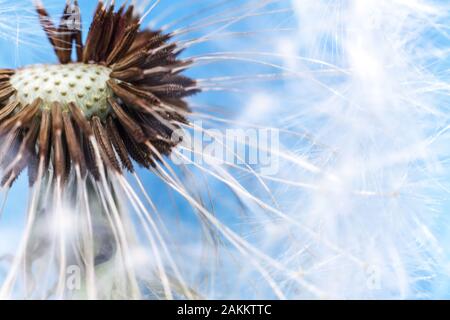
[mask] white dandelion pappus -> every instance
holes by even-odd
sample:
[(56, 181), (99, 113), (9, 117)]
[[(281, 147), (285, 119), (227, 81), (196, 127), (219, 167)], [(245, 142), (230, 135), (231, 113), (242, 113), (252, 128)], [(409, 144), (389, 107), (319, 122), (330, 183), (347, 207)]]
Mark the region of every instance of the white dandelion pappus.
[[(286, 144), (285, 151), (313, 164), (319, 170), (310, 170), (287, 163), (280, 166), (287, 168), (283, 180), (285, 184), (278, 193), (290, 209), (288, 217), (266, 227), (271, 236), (264, 235), (268, 247), (285, 250), (278, 258), (291, 269), (297, 269), (304, 279), (315, 285), (329, 298), (429, 298), (446, 292), (435, 291), (448, 277), (445, 236), (449, 226), (445, 217), (448, 194), (447, 180), (448, 134), (448, 30), (449, 6), (437, 1), (293, 1), (298, 24), (296, 40), (291, 37), (280, 38), (279, 51), (285, 62), (285, 68), (299, 79), (287, 82), (283, 94), (291, 99), (285, 111), (285, 119), (279, 126), (308, 133), (310, 141)], [(306, 298), (313, 295), (288, 283), (289, 297)]]
[[(121, 61), (128, 31), (117, 36), (120, 44), (107, 53), (108, 44), (93, 41), (100, 31), (94, 26), (85, 43), (84, 51), (75, 50), (78, 63), (71, 64), (70, 51), (74, 40), (76, 49), (82, 48), (78, 30), (72, 31), (63, 26), (57, 28), (41, 4), (37, 3), (40, 20), (61, 64), (51, 66), (25, 67), (17, 71), (5, 69), (2, 96), (13, 98), (3, 109), (4, 120), (2, 124), (7, 160), (3, 161), (4, 191), (7, 196), (13, 182), (28, 165), (31, 186), (29, 204), (21, 239), (12, 260), (5, 261), (7, 266), (0, 292), (2, 298), (30, 297), (49, 298), (166, 298), (224, 297), (224, 282), (233, 282), (232, 278), (223, 277), (221, 273), (234, 274), (230, 266), (241, 268), (235, 261), (236, 256), (246, 257), (248, 263), (244, 267), (263, 281), (276, 297), (283, 298), (284, 294), (270, 273), (274, 269), (284, 274), (290, 271), (241, 236), (228, 219), (230, 212), (247, 212), (243, 198), (265, 208), (267, 204), (241, 186), (240, 177), (215, 164), (209, 168), (186, 159), (184, 165), (176, 167), (163, 157), (159, 143), (142, 142), (138, 149), (128, 149), (134, 145), (107, 142), (118, 135), (104, 135), (104, 121), (111, 122), (120, 119), (124, 130), (136, 128), (135, 122), (120, 111), (122, 103), (145, 107), (144, 101), (136, 99), (135, 93), (150, 98), (150, 92), (127, 93), (118, 87), (128, 86), (143, 71), (145, 78), (161, 72), (176, 78), (179, 83), (152, 87), (157, 97), (171, 95), (171, 90), (187, 84), (186, 91), (210, 90), (213, 98), (216, 91), (233, 92), (233, 87), (213, 84), (206, 78), (196, 86), (189, 79), (176, 76), (188, 66), (202, 68), (205, 64), (209, 73), (215, 63), (233, 62), (237, 57), (215, 52), (186, 55), (181, 61), (166, 61), (160, 66), (138, 70), (130, 66), (164, 61), (165, 54), (178, 53), (203, 43), (229, 37), (238, 44), (243, 37), (263, 35), (265, 31), (225, 31), (247, 19), (287, 13), (290, 9), (279, 10), (268, 8), (278, 1), (248, 1), (243, 7), (237, 1), (222, 9), (220, 2), (197, 11), (207, 16), (187, 26), (178, 26), (186, 17), (164, 27), (165, 32), (169, 32), (176, 45), (161, 44), (142, 53), (149, 58), (143, 60), (137, 55)], [(175, 101), (174, 96), (159, 106), (156, 99), (153, 108), (144, 108), (166, 128), (172, 130), (179, 127), (204, 132), (195, 122), (184, 122), (184, 117), (211, 117), (216, 120), (228, 120), (199, 109), (191, 114), (181, 101)], [(78, 72), (101, 73), (108, 68), (112, 70), (110, 77), (124, 81), (115, 84), (105, 80), (114, 92), (106, 90), (101, 82), (85, 90), (102, 90), (97, 105), (91, 105), (91, 95), (84, 94), (78, 99), (62, 87), (78, 88), (77, 79), (84, 79)], [(123, 152), (125, 146), (133, 158), (152, 172), (150, 178), (159, 180), (159, 187), (167, 191), (155, 197), (150, 195), (142, 178), (150, 176), (147, 170), (134, 171)], [(133, 19), (126, 6), (116, 18), (130, 21), (133, 26), (157, 8), (155, 2), (146, 6), (141, 18)], [(251, 166), (245, 165), (227, 164), (254, 178), (265, 194), (272, 194)], [(158, 197), (177, 206), (184, 199), (182, 214), (166, 209), (162, 213)], [(109, 4), (100, 3), (93, 21), (99, 21), (113, 12)], [(215, 196), (224, 194), (229, 198), (220, 205), (232, 210), (217, 215)], [(39, 160), (37, 166), (26, 162), (38, 146)], [(185, 261), (188, 254), (200, 262), (198, 271)], [(240, 76), (232, 75), (213, 79), (228, 82), (241, 81)], [(207, 180), (216, 180), (223, 186), (211, 191)], [(122, 174), (117, 158), (132, 172), (128, 175)], [(173, 143), (156, 132), (155, 138), (162, 143)], [(43, 82), (55, 82), (55, 88), (37, 84), (41, 77)], [(142, 157), (144, 149), (153, 155), (155, 161)], [(179, 115), (169, 121), (160, 113)], [(105, 97), (113, 109), (103, 108)], [(174, 150), (173, 155), (186, 156), (178, 150)], [(95, 66), (103, 58), (106, 65)], [(112, 109), (118, 118), (110, 119)], [(155, 133), (156, 126), (146, 130)], [(189, 18), (199, 18), (195, 12)], [(19, 147), (12, 153), (10, 147)], [(200, 249), (190, 250), (188, 245)], [(38, 145), (32, 144), (38, 138)], [(47, 128), (51, 131), (51, 141)]]

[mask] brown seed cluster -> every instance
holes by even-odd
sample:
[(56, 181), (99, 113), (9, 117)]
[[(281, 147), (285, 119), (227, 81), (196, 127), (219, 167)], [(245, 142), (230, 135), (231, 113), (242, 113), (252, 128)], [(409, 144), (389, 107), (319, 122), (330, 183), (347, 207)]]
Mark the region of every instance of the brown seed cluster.
[[(140, 17), (135, 14), (132, 6), (123, 5), (116, 11), (113, 4), (106, 5), (99, 1), (85, 44), (83, 43), (81, 30), (72, 30), (62, 23), (56, 28), (43, 6), (37, 8), (41, 24), (59, 60), (61, 67), (74, 65), (74, 69), (90, 68), (104, 68), (110, 73), (104, 86), (93, 78), (93, 84), (77, 83), (85, 80), (81, 77), (68, 75), (68, 90), (58, 91), (58, 86), (63, 86), (65, 73), (55, 81), (55, 87), (48, 90), (48, 96), (41, 92), (39, 86), (35, 85), (35, 96), (27, 102), (33, 90), (21, 92), (23, 85), (16, 85), (12, 78), (19, 71), (4, 69), (0, 71), (0, 135), (2, 140), (0, 166), (3, 172), (2, 185), (10, 186), (24, 169), (28, 168), (30, 184), (34, 184), (37, 178), (37, 169), (40, 164), (46, 173), (53, 169), (54, 176), (65, 182), (73, 169), (78, 166), (83, 175), (89, 174), (98, 180), (100, 173), (93, 142), (97, 145), (105, 170), (120, 171), (124, 169), (133, 171), (133, 160), (141, 166), (150, 168), (158, 158), (157, 153), (168, 156), (177, 144), (171, 138), (173, 131), (181, 123), (187, 122), (185, 116), (190, 112), (184, 98), (198, 92), (195, 81), (180, 74), (191, 62), (178, 59), (179, 50), (176, 43), (171, 43), (171, 36), (158, 31), (147, 30), (140, 31)], [(72, 88), (85, 88), (86, 92), (75, 92), (78, 97), (88, 96), (90, 100), (83, 107), (78, 99), (69, 100)], [(66, 5), (63, 17), (69, 15), (69, 5), (79, 6), (76, 2)], [(51, 74), (38, 75), (44, 79), (53, 79)], [(76, 61), (72, 61), (72, 51), (75, 46)], [(22, 68), (20, 72), (26, 77), (27, 68)], [(96, 103), (103, 105), (97, 108)]]

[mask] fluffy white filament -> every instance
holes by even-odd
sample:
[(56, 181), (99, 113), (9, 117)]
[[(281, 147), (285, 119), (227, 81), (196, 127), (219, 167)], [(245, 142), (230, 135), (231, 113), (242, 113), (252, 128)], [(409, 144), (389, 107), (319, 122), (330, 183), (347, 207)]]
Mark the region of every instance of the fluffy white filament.
[[(283, 198), (289, 208), (290, 217), (316, 232), (315, 238), (306, 234), (287, 221), (266, 226), (271, 235), (265, 242), (269, 247), (289, 243), (280, 257), (288, 267), (299, 269), (304, 277), (332, 298), (412, 298), (433, 296), (432, 286), (446, 277), (445, 246), (440, 232), (448, 229), (443, 218), (446, 213), (448, 166), (447, 128), (448, 118), (448, 4), (424, 0), (307, 1), (292, 1), (298, 24), (295, 41), (291, 36), (280, 39), (279, 50), (284, 59), (285, 68), (296, 75), (297, 81), (287, 81), (284, 96), (291, 98), (283, 125), (293, 129), (307, 132), (313, 139), (295, 145), (295, 152), (322, 169), (319, 173), (295, 170), (290, 165), (284, 175), (291, 185), (306, 183), (314, 188), (282, 188)], [(292, 290), (292, 297), (312, 297), (307, 291)], [(284, 146), (289, 151), (294, 151), (292, 142)]]
[[(162, 8), (163, 1), (134, 1), (142, 12), (149, 12), (150, 23), (171, 32), (193, 63), (189, 70), (205, 93), (190, 99), (192, 123), (179, 125), (187, 131), (204, 133), (208, 140), (220, 140), (223, 128), (277, 129), (280, 139), (280, 149), (263, 150), (279, 161), (278, 171), (265, 174), (256, 167), (241, 163), (213, 161), (198, 163), (187, 156), (198, 153), (186, 146), (174, 150), (173, 157), (183, 161), (178, 165), (161, 156), (153, 171), (141, 170), (132, 175), (109, 175), (87, 187), (78, 175), (71, 178), (78, 184), (77, 211), (82, 242), (61, 236), (61, 240), (86, 245), (86, 272), (81, 292), (64, 294), (65, 274), (61, 273), (59, 298), (83, 297), (96, 298), (289, 298), (424, 298), (445, 296), (448, 277), (448, 225), (446, 214), (449, 203), (449, 102), (448, 68), (450, 7), (443, 2), (428, 0), (214, 0), (202, 7), (202, 1), (192, 0), (192, 11), (183, 11), (184, 1)], [(12, 264), (14, 272), (0, 274), (4, 297), (28, 296), (15, 282), (22, 272), (22, 260), (5, 254), (0, 261), (3, 270)], [(3, 244), (22, 233), (24, 227), (9, 214), (0, 235), (0, 254), (13, 251), (14, 244)], [(101, 227), (106, 228), (105, 243), (114, 242), (117, 250), (100, 255)], [(65, 262), (48, 269), (47, 283), (51, 283), (57, 269), (63, 270)], [(43, 287), (35, 295), (53, 298)], [(104, 221), (95, 221), (96, 213), (105, 211)], [(104, 259), (94, 266), (94, 253)]]

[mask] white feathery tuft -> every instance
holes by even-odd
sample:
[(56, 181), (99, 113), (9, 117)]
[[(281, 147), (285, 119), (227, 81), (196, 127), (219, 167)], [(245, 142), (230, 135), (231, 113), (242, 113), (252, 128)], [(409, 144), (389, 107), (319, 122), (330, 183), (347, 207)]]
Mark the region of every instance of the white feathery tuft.
[[(285, 142), (285, 154), (295, 153), (297, 158), (310, 163), (319, 170), (307, 170), (289, 162), (282, 165), (285, 183), (278, 193), (289, 211), (289, 219), (266, 225), (265, 246), (284, 253), (277, 255), (289, 268), (297, 270), (301, 277), (325, 293), (326, 298), (421, 298), (433, 296), (432, 288), (447, 276), (445, 250), (442, 235), (448, 228), (444, 221), (448, 191), (448, 107), (449, 82), (448, 75), (449, 40), (448, 36), (449, 6), (442, 2), (423, 0), (309, 1), (292, 1), (298, 25), (295, 37), (291, 35), (279, 39), (279, 52), (284, 58), (284, 67), (296, 77), (295, 81), (288, 80), (280, 96), (289, 97), (289, 105), (284, 107), (285, 118), (279, 127), (306, 132), (309, 139)], [(309, 292), (289, 286), (293, 298), (313, 297)]]

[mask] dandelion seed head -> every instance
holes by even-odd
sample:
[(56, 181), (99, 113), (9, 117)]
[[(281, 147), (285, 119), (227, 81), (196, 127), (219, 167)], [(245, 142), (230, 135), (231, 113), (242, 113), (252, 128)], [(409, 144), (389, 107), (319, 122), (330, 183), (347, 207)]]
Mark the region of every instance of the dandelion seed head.
[[(189, 113), (189, 106), (183, 99), (198, 92), (195, 81), (180, 74), (192, 63), (178, 58), (179, 52), (176, 42), (170, 43), (171, 35), (157, 30), (140, 31), (141, 17), (134, 12), (134, 6), (123, 4), (117, 11), (114, 4), (105, 5), (99, 1), (85, 42), (83, 42), (80, 29), (68, 26), (63, 18), (57, 27), (41, 3), (36, 4), (40, 21), (60, 64), (26, 66), (18, 70), (1, 70), (0, 102), (6, 103), (0, 118), (0, 134), (10, 136), (11, 145), (5, 146), (13, 164), (6, 165), (2, 184), (10, 186), (26, 167), (30, 168), (30, 183), (34, 184), (36, 177), (37, 162), (43, 163), (45, 176), (49, 167), (55, 171), (54, 177), (64, 184), (67, 180), (72, 169), (79, 168), (82, 175), (88, 173), (98, 180), (103, 173), (103, 168), (121, 173), (123, 169), (134, 171), (133, 160), (145, 168), (153, 167), (155, 158), (170, 154), (172, 149), (179, 142), (171, 140), (172, 133), (179, 127), (178, 123), (187, 123), (185, 115)], [(73, 8), (71, 2), (67, 2), (63, 16), (68, 16)], [(100, 166), (97, 162), (98, 156), (103, 162)], [(76, 54), (76, 62), (72, 57), (74, 50)], [(77, 9), (78, 3), (74, 1), (73, 5)], [(18, 131), (24, 134), (15, 135)]]
[(17, 100), (23, 105), (31, 104), (34, 100), (40, 98), (42, 102), (41, 108), (51, 110), (51, 105), (55, 102), (59, 102), (63, 108), (67, 109), (70, 103), (75, 103), (82, 111), (88, 119), (95, 115), (106, 118), (109, 108), (108, 99), (113, 97), (112, 90), (106, 85), (110, 78), (111, 69), (102, 65), (75, 63), (62, 65), (38, 65), (26, 67), (19, 70), (11, 77), (10, 81), (12, 86), (17, 92)]
[[(128, 4), (117, 10), (104, 1), (98, 6), (86, 42), (74, 31), (52, 25), (44, 9), (39, 7), (41, 21), (60, 63), (56, 65), (30, 66), (0, 72), (2, 105), (0, 128), (4, 134), (4, 181), (8, 186), (26, 165), (33, 176), (37, 157), (43, 155), (42, 186), (50, 191), (37, 193), (38, 223), (43, 226), (40, 237), (47, 241), (48, 233), (56, 238), (49, 252), (57, 257), (58, 271), (78, 258), (87, 285), (95, 289), (89, 297), (112, 298), (137, 298), (134, 279), (138, 279), (140, 288), (151, 282), (151, 297), (164, 298), (250, 298), (376, 298), (423, 297), (423, 291), (444, 269), (440, 258), (445, 249), (433, 230), (442, 180), (434, 168), (446, 169), (439, 156), (448, 150), (446, 140), (436, 138), (448, 132), (447, 101), (446, 68), (447, 47), (429, 41), (429, 35), (447, 34), (440, 15), (447, 15), (434, 0), (290, 1), (294, 10), (285, 7), (289, 1), (221, 1), (196, 1), (207, 7), (184, 17), (176, 17), (162, 28), (139, 31), (139, 19)], [(271, 150), (282, 161), (275, 175), (214, 156), (199, 163), (186, 157), (172, 167), (168, 155), (174, 160), (184, 155), (179, 150), (194, 151), (186, 138), (183, 144), (169, 138), (179, 130), (189, 136), (190, 131), (207, 136), (208, 141), (220, 139), (219, 121), (240, 128), (245, 124), (260, 128), (262, 123), (277, 126), (283, 140), (280, 150)], [(65, 80), (64, 71), (73, 67), (104, 68), (104, 77), (80, 98), (75, 90), (63, 94), (68, 86), (85, 88), (87, 77), (73, 83)], [(50, 88), (42, 82), (31, 98), (23, 81), (36, 68), (57, 68)], [(256, 45), (253, 41), (225, 41), (229, 36), (250, 38), (255, 32), (243, 29), (265, 15), (270, 18), (259, 26), (264, 39)], [(111, 34), (111, 16), (122, 21), (129, 33), (118, 42)], [(191, 112), (188, 97), (201, 88), (211, 92), (201, 96), (205, 101)], [(148, 172), (154, 186), (155, 198), (145, 191), (148, 181), (141, 182), (137, 172)], [(15, 280), (13, 271), (0, 291), (0, 297), (6, 297)], [(274, 11), (260, 11), (267, 5), (290, 15), (277, 22)], [(15, 271), (23, 269), (21, 263), (34, 260), (19, 253)], [(216, 40), (221, 52), (210, 52), (213, 48), (197, 44)], [(202, 65), (207, 65), (199, 82), (191, 78)], [(204, 129), (195, 123), (195, 116), (205, 121), (213, 129)], [(215, 91), (238, 92), (235, 104), (231, 98)], [(213, 64), (229, 64), (227, 77)], [(65, 298), (70, 294), (57, 287), (55, 298)], [(263, 197), (252, 182), (255, 177), (264, 189)], [(186, 220), (192, 210), (201, 225)], [(220, 118), (233, 112), (232, 108), (238, 111), (237, 118)], [(88, 235), (88, 216), (92, 217), (92, 235)], [(68, 201), (75, 212), (61, 210)], [(78, 177), (73, 172), (81, 167), (86, 174)], [(298, 31), (283, 27), (298, 22)], [(206, 37), (191, 39), (205, 29)], [(270, 86), (258, 85), (266, 79), (272, 81)], [(267, 32), (279, 30), (284, 29), (271, 38)], [(180, 206), (178, 195), (189, 204)], [(177, 3), (165, 2), (174, 11)], [(28, 242), (35, 243), (37, 238), (33, 233)], [(90, 267), (98, 280), (90, 279)], [(268, 69), (271, 73), (251, 74)], [(91, 106), (92, 98), (102, 100)], [(221, 33), (230, 28), (239, 32)], [(191, 1), (186, 7), (198, 8)], [(210, 8), (212, 14), (201, 19)], [(72, 252), (71, 245), (82, 252)], [(144, 169), (135, 172), (137, 164)], [(58, 287), (65, 277), (60, 275)], [(436, 148), (438, 140), (444, 147)], [(181, 74), (189, 70), (190, 77)]]

